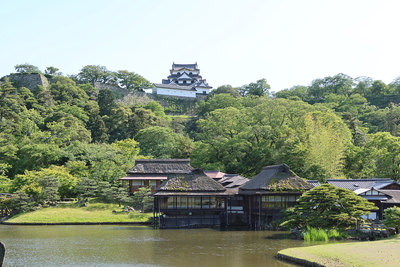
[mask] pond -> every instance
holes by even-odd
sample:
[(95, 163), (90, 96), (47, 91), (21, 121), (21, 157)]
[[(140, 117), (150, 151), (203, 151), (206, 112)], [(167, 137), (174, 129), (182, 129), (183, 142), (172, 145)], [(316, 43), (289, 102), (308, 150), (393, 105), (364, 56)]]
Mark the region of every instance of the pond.
[(251, 266), (294, 266), (277, 260), (274, 257), (279, 250), (290, 247), (305, 246), (304, 241), (290, 239), (287, 232), (265, 231), (222, 231), (211, 229), (161, 230), (148, 227), (107, 225), (89, 226), (20, 226), (0, 225), (0, 240), (6, 244), (6, 250), (5, 267), (18, 266), (120, 266), (161, 267), (216, 266), (220, 267)]

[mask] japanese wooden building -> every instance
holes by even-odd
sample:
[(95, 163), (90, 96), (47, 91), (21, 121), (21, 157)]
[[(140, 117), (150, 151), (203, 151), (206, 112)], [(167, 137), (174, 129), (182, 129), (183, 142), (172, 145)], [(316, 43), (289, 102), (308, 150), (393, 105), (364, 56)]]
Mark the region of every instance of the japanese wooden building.
[(276, 165), (264, 167), (261, 172), (249, 181), (239, 188), (239, 195), (243, 196), (244, 211), (247, 217), (247, 222), (250, 227), (259, 228), (271, 224), (271, 222), (280, 220), (282, 217), (281, 211), (296, 204), (296, 201), (305, 191), (313, 188), (313, 186), (305, 180), (295, 175), (286, 164), (279, 164), (281, 165)]
[(168, 179), (161, 184), (153, 194), (154, 200), (154, 217), (158, 218), (159, 228), (179, 228), (202, 227), (212, 227), (219, 226), (225, 222), (226, 224), (227, 207), (228, 199), (233, 193), (211, 178), (206, 175), (201, 169), (194, 169), (187, 173), (177, 174), (169, 174)]

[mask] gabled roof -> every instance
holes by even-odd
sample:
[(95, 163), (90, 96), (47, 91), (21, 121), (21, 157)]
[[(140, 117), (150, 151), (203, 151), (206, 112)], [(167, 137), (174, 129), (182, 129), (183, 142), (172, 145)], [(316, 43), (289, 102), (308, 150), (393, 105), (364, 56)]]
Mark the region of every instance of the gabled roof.
[(178, 80), (191, 80), (192, 78), (187, 75), (185, 71), (183, 74), (178, 77)]
[(190, 164), (190, 159), (136, 159), (135, 164), (126, 174), (141, 174), (139, 175), (146, 174), (177, 174), (188, 173), (194, 169)]
[(383, 201), (381, 202), (388, 203), (400, 203), (400, 190), (378, 190), (381, 192), (391, 197), (385, 201)]
[(242, 186), (239, 190), (242, 191), (254, 190), (277, 191), (284, 191), (307, 190), (313, 188), (311, 184), (294, 174), (285, 163), (279, 165), (275, 165), (264, 167), (261, 172), (249, 181)]
[(374, 188), (374, 185), (381, 186), (385, 183), (384, 187), (385, 186), (393, 182), (391, 181), (393, 180), (386, 178), (374, 178), (372, 179), (329, 179), (328, 178), (327, 183), (331, 184), (337, 187), (344, 188), (349, 190), (354, 191), (360, 188), (365, 188), (369, 189)]
[(177, 193), (183, 193), (187, 194), (194, 193), (199, 193), (203, 194), (208, 193), (225, 193), (226, 189), (220, 184), (211, 178), (210, 178), (200, 169), (193, 169), (190, 173), (182, 174), (172, 174), (168, 175), (168, 179), (164, 182), (156, 189), (156, 193), (153, 195), (163, 195)]

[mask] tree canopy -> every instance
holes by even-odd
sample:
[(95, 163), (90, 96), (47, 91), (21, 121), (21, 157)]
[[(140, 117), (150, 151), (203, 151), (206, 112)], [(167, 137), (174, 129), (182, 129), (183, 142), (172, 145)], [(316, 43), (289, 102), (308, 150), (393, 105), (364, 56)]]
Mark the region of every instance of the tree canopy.
[(351, 191), (343, 188), (339, 188), (329, 184), (323, 184), (305, 193), (298, 199), (298, 203), (292, 208), (287, 209), (284, 213), (285, 219), (281, 225), (291, 228), (306, 229), (306, 227), (327, 229), (334, 228), (345, 228), (349, 226), (355, 227), (357, 223), (357, 220), (360, 220), (362, 215), (368, 215), (371, 211), (379, 209), (374, 204), (363, 198)]

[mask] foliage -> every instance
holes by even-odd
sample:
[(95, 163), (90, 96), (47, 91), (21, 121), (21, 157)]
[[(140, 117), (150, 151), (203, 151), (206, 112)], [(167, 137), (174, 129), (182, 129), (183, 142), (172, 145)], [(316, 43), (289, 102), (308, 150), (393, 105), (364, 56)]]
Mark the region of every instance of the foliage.
[(27, 63), (23, 64), (19, 64), (14, 66), (15, 70), (19, 73), (41, 73), (41, 72), (38, 67), (35, 66)]
[(384, 210), (384, 218), (385, 218), (383, 222), (385, 226), (390, 227), (395, 227), (397, 233), (400, 233), (400, 208), (395, 206), (394, 207), (388, 208)]
[(142, 211), (140, 212), (148, 212), (152, 210), (153, 208), (153, 197), (150, 196), (151, 191), (150, 187), (141, 187), (138, 191), (133, 194), (133, 198), (134, 204), (135, 209), (140, 210)]
[(298, 203), (292, 208), (288, 209), (284, 212), (285, 220), (281, 225), (293, 228), (306, 229), (307, 227), (327, 229), (332, 228), (345, 228), (351, 226), (356, 226), (358, 220), (360, 220), (362, 215), (366, 215), (377, 208), (374, 204), (359, 196), (347, 189), (339, 188), (329, 184), (323, 184), (323, 185), (316, 187), (305, 193), (298, 199)]

